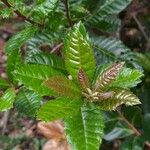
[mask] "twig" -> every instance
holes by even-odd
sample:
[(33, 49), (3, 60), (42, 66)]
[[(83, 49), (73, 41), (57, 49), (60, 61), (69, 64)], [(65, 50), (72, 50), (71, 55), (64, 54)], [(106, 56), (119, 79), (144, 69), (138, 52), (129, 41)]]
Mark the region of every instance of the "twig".
[[(134, 125), (130, 123), (124, 116), (121, 112), (122, 111), (118, 110), (117, 111), (120, 117), (128, 126), (134, 133), (136, 136), (141, 136), (142, 134), (133, 126)], [(149, 148), (150, 148), (150, 144), (147, 140), (145, 143), (145, 145)]]
[(149, 42), (150, 41), (148, 36), (144, 30), (143, 26), (142, 25), (134, 13), (133, 12), (132, 16), (136, 23), (137, 23), (138, 27), (143, 35), (146, 41)]
[(63, 43), (61, 43), (57, 45), (51, 50), (51, 53), (53, 53), (63, 46)]
[(2, 119), (3, 122), (2, 135), (4, 135), (6, 131), (8, 119), (9, 117), (9, 110), (5, 112), (4, 111), (4, 115)]
[[(16, 10), (14, 10), (14, 13), (16, 13), (18, 17), (22, 18), (22, 19), (27, 21), (31, 23), (31, 24), (35, 24), (39, 26), (39, 27), (43, 27), (43, 24), (42, 24), (35, 22), (29, 18), (28, 18), (21, 13), (20, 11)], [(6, 0), (1, 0), (7, 7), (11, 8), (12, 7), (10, 3)]]
[(68, 0), (64, 0), (65, 7), (66, 11), (66, 16), (70, 27), (74, 26), (73, 25), (70, 15), (69, 9)]

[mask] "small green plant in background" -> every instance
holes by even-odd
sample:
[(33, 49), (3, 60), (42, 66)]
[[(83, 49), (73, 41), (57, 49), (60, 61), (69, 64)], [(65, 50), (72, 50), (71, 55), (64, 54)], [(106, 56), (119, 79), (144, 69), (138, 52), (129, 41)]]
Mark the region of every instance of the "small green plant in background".
[[(8, 79), (0, 79), (0, 88), (3, 92), (0, 101), (0, 111), (5, 111), (11, 108), (15, 107), (19, 113), (35, 119), (48, 122), (60, 119), (64, 122), (66, 137), (73, 150), (98, 150), (101, 144), (103, 139), (107, 141), (112, 141), (116, 139), (124, 139), (120, 148), (122, 150), (130, 150), (135, 148), (136, 146), (141, 149), (146, 145), (149, 146), (149, 137), (148, 128), (144, 124), (148, 124), (149, 118), (149, 111), (146, 105), (139, 106), (132, 106), (141, 104), (140, 100), (134, 93), (136, 92), (135, 87), (140, 83), (142, 76), (147, 82), (147, 73), (150, 69), (144, 61), (149, 62), (149, 55), (135, 54), (119, 40), (115, 38), (97, 34), (100, 31), (111, 35), (112, 32), (117, 32), (120, 26), (120, 21), (118, 14), (130, 4), (131, 0), (121, 0), (95, 1), (94, 5), (92, 0), (71, 1), (45, 0), (38, 1), (27, 5), (24, 1), (2, 0), (0, 4), (5, 4), (8, 9), (1, 9), (1, 16), (5, 18), (9, 17), (15, 13), (27, 22), (22, 25), (24, 29), (9, 39), (5, 46), (5, 51), (8, 56), (6, 70)], [(147, 108), (144, 116), (148, 120), (140, 118), (142, 113), (141, 107)], [(52, 51), (45, 52), (42, 48), (48, 47)], [(55, 52), (61, 49), (60, 54), (56, 56)], [(146, 76), (144, 77), (141, 67), (145, 70)], [(135, 128), (142, 129), (142, 134)], [(45, 96), (50, 99), (45, 100)]]

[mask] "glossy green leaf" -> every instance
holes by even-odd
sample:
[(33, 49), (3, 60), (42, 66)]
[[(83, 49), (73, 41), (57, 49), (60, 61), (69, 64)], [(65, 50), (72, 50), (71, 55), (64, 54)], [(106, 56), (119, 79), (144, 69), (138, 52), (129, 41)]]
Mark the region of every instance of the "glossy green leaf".
[(53, 12), (57, 5), (58, 0), (44, 0), (44, 1), (40, 3), (33, 8), (31, 16), (33, 16), (35, 18), (36, 17), (43, 18), (47, 17), (50, 12)]
[(15, 101), (15, 105), (17, 109), (19, 112), (20, 113), (28, 116), (29, 117), (35, 117), (36, 113), (40, 107), (40, 102), (42, 98), (36, 93), (32, 91), (25, 89), (21, 89), (18, 94)]
[(19, 81), (20, 84), (24, 84), (28, 89), (35, 91), (42, 95), (51, 95), (53, 92), (47, 87), (43, 85), (43, 82), (49, 78), (53, 76), (61, 74), (62, 73), (60, 73), (54, 69), (48, 66), (41, 65), (35, 64), (27, 64), (23, 65), (15, 69), (14, 73), (13, 71), (16, 80)]
[(13, 103), (15, 99), (15, 93), (14, 89), (7, 89), (4, 94), (0, 97), (0, 111), (7, 111), (5, 110), (9, 109), (13, 107)]
[(95, 16), (88, 21), (87, 24), (88, 27), (93, 27), (101, 31), (110, 32), (118, 31), (116, 30), (118, 29), (120, 25), (120, 21), (118, 17), (111, 15), (103, 17), (99, 16), (101, 15), (96, 15), (98, 16)]
[(111, 83), (110, 87), (126, 88), (131, 88), (136, 86), (137, 84), (141, 82), (141, 78), (143, 75), (143, 73), (138, 70), (134, 69), (127, 68), (123, 68), (123, 69), (118, 75), (116, 79), (116, 80)]
[(53, 77), (52, 77), (45, 81), (44, 84), (48, 87), (54, 91), (58, 94), (62, 96), (75, 97), (81, 97), (81, 92), (79, 88), (70, 80), (65, 77), (61, 76), (55, 76)]
[(36, 27), (28, 26), (30, 27), (26, 27), (26, 28), (15, 35), (7, 42), (5, 48), (5, 52), (9, 54), (11, 51), (18, 49), (28, 40), (32, 37), (33, 37), (37, 30), (37, 29)]
[(62, 58), (54, 54), (44, 53), (45, 52), (40, 52), (36, 54), (34, 54), (26, 59), (26, 62), (32, 64), (38, 64), (47, 65), (57, 69), (63, 69), (64, 71), (65, 67), (65, 64)]
[(73, 150), (98, 150), (102, 140), (103, 132), (104, 127), (103, 116), (102, 112), (97, 109), (94, 105), (87, 104), (82, 106), (80, 111), (75, 115), (64, 120), (65, 125), (65, 129), (68, 141), (71, 145)]
[(77, 113), (80, 108), (81, 107), (83, 103), (82, 100), (78, 99), (73, 99), (66, 97), (61, 97), (53, 100), (51, 100), (47, 102), (42, 106), (38, 112), (37, 117), (40, 120), (47, 121), (51, 121), (59, 119), (63, 119), (69, 116), (71, 116)]
[(9, 80), (14, 81), (15, 81), (13, 74), (13, 72), (17, 66), (21, 65), (21, 55), (19, 49), (11, 51), (9, 57), (8, 55), (7, 63), (7, 67), (6, 68), (7, 74), (9, 78)]
[(81, 68), (83, 69), (89, 78), (91, 80), (92, 80), (95, 68), (95, 62), (92, 48), (90, 43), (89, 42), (88, 36), (82, 23), (80, 22), (74, 26), (72, 30), (67, 36), (65, 40), (65, 57), (66, 67), (68, 71), (73, 78), (77, 80), (78, 76), (78, 73)]
[(121, 0), (123, 1), (117, 0), (106, 0), (104, 4), (100, 7), (96, 14), (94, 14), (93, 18), (97, 16), (98, 15), (102, 17), (110, 15), (118, 14), (119, 13), (124, 9), (130, 4), (132, 0)]

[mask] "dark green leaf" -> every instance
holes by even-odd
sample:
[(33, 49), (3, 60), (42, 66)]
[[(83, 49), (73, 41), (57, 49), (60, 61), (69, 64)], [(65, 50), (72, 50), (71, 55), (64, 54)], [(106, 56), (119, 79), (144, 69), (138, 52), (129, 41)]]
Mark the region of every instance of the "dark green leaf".
[(0, 89), (7, 89), (5, 88), (9, 87), (9, 83), (5, 80), (4, 79), (0, 79)]
[(36, 93), (32, 91), (25, 89), (21, 89), (18, 94), (15, 101), (15, 105), (17, 109), (19, 112), (20, 113), (21, 113), (30, 117), (35, 117), (36, 113), (40, 107), (40, 102), (42, 98)]
[(30, 26), (26, 28), (15, 35), (8, 41), (5, 47), (6, 54), (7, 52), (8, 54), (12, 51), (16, 51), (15, 50), (20, 48), (21, 46), (22, 45), (28, 40), (32, 37), (33, 37), (37, 30), (37, 28), (35, 27)]
[(93, 105), (84, 105), (83, 107), (82, 105), (80, 112), (78, 112), (78, 114), (68, 118), (64, 120), (65, 124), (65, 127), (67, 138), (72, 147), (73, 150), (98, 150), (101, 143), (102, 138), (103, 134), (104, 125), (103, 118), (103, 114)]

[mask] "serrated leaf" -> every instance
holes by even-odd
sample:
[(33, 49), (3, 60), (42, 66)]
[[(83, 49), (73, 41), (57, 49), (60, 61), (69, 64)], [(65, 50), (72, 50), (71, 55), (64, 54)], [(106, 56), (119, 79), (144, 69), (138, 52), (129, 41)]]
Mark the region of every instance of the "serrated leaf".
[(36, 113), (40, 107), (40, 102), (42, 98), (36, 93), (32, 91), (25, 89), (21, 89), (18, 94), (15, 101), (15, 105), (17, 109), (19, 112), (20, 113), (28, 116), (29, 117), (35, 117)]
[(137, 96), (132, 93), (131, 91), (125, 90), (119, 90), (117, 91), (116, 91), (112, 98), (105, 100), (104, 100), (99, 103), (99, 107), (104, 110), (114, 110), (119, 106), (122, 104), (124, 104), (128, 106), (132, 106), (134, 105), (141, 104), (141, 103)]
[(140, 79), (143, 75), (143, 73), (138, 70), (134, 69), (127, 68), (123, 68), (122, 70), (118, 75), (115, 80), (111, 83), (110, 87), (114, 87), (118, 88), (116, 87), (120, 88), (118, 87), (123, 88), (131, 88), (136, 86), (137, 84), (141, 82), (141, 79)]
[(9, 83), (5, 80), (4, 79), (0, 79), (0, 89), (7, 89), (5, 88), (9, 87)]
[(16, 50), (11, 51), (9, 57), (8, 55), (6, 70), (7, 74), (9, 78), (9, 80), (13, 81), (14, 83), (15, 81), (12, 71), (13, 72), (17, 66), (21, 65), (21, 55), (19, 49), (18, 49)]
[(37, 29), (36, 27), (28, 26), (30, 27), (26, 27), (26, 28), (15, 35), (7, 42), (5, 48), (5, 52), (9, 54), (11, 51), (15, 50), (20, 48), (22, 44), (23, 44), (32, 37), (33, 37), (37, 30)]
[(99, 15), (102, 17), (109, 16), (107, 15), (117, 14), (119, 13), (124, 9), (130, 4), (132, 0), (121, 0), (123, 1), (117, 0), (106, 0), (104, 4), (100, 7), (96, 14), (94, 14), (94, 16)]
[(107, 68), (103, 73), (99, 76), (98, 77), (95, 84), (94, 89), (96, 91), (99, 89), (103, 89), (109, 86), (116, 78), (119, 72), (122, 68), (124, 64), (124, 62), (119, 62), (121, 63), (116, 63)]
[(61, 97), (54, 100), (51, 100), (47, 102), (42, 106), (38, 112), (37, 117), (39, 119), (45, 121), (52, 121), (58, 119), (63, 119), (69, 116), (73, 116), (71, 115), (76, 114), (82, 105), (83, 104), (82, 100), (78, 99), (71, 99), (67, 97)]
[(9, 109), (13, 107), (13, 103), (15, 99), (15, 95), (16, 97), (14, 89), (7, 89), (4, 94), (0, 97), (0, 111), (7, 111), (5, 110)]
[(35, 91), (42, 95), (49, 95), (54, 93), (47, 87), (43, 85), (43, 82), (49, 78), (55, 75), (60, 75), (61, 73), (52, 68), (48, 66), (35, 64), (26, 64), (24, 65), (23, 65), (15, 69), (14, 74), (15, 79), (18, 81), (19, 81), (20, 84), (24, 84), (28, 89)]
[(82, 23), (80, 21), (79, 23), (75, 25), (71, 31), (67, 36), (65, 40), (65, 57), (66, 67), (68, 71), (73, 78), (73, 79), (77, 80), (78, 76), (78, 71), (79, 73), (80, 68), (84, 68), (83, 69), (87, 75), (90, 81), (91, 80), (92, 80), (95, 68), (95, 63), (93, 51), (90, 43), (89, 42), (88, 36)]
[(39, 64), (51, 66), (51, 67), (64, 70), (65, 66), (64, 62), (62, 58), (54, 54), (45, 53), (43, 52), (39, 52), (41, 53), (34, 54), (26, 59), (26, 62), (32, 64)]
[(101, 31), (110, 32), (118, 31), (116, 30), (118, 29), (120, 25), (120, 21), (118, 17), (111, 15), (103, 17), (99, 16), (101, 15), (97, 15), (95, 16), (88, 21), (87, 22), (87, 26), (90, 27), (92, 26), (93, 27)]
[(102, 112), (97, 109), (94, 105), (86, 104), (88, 105), (83, 105), (77, 115), (75, 115), (64, 120), (65, 125), (65, 129), (68, 141), (71, 145), (73, 150), (98, 150), (102, 140), (103, 132), (104, 127), (103, 116)]
[(119, 60), (126, 61), (126, 63), (128, 63), (133, 66), (137, 68), (137, 64), (135, 63), (136, 59), (135, 61), (135, 55), (128, 47), (123, 44), (123, 42), (115, 38), (111, 37), (100, 36), (98, 37), (93, 37), (93, 44), (96, 51), (96, 56), (98, 64), (102, 65), (100, 64), (104, 63), (103, 64), (112, 62), (118, 59)]
[(79, 88), (70, 80), (62, 76), (55, 76), (48, 79), (48, 80), (44, 82), (45, 85), (54, 91), (58, 94), (63, 96), (74, 97), (81, 97), (81, 93)]

